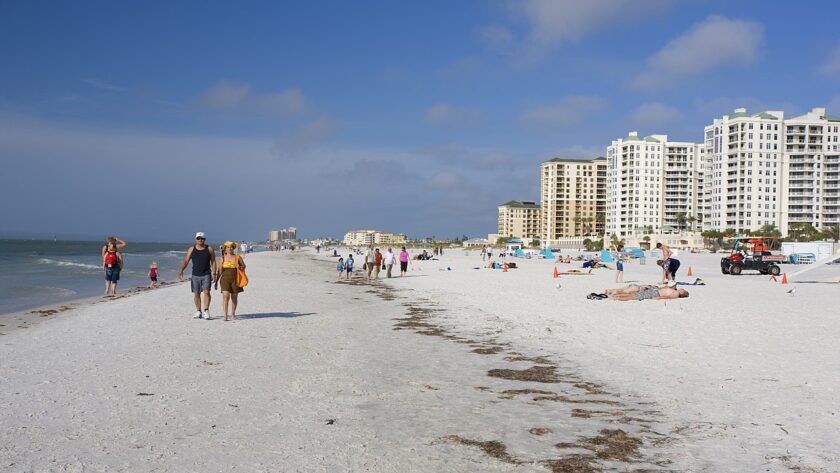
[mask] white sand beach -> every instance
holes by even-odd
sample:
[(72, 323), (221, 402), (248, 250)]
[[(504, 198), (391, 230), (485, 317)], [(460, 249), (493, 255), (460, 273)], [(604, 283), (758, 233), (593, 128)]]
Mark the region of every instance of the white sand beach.
[[(381, 472), (470, 471), (815, 471), (840, 471), (840, 365), (835, 346), (840, 330), (837, 314), (839, 284), (792, 282), (786, 286), (768, 282), (766, 276), (722, 276), (715, 255), (682, 255), (682, 272), (690, 267), (708, 286), (689, 287), (691, 298), (675, 301), (614, 302), (585, 300), (585, 294), (615, 285), (610, 270), (596, 270), (593, 275), (551, 277), (552, 262), (518, 259), (519, 268), (506, 273), (481, 268), (479, 253), (452, 249), (437, 261), (413, 262), (408, 277), (368, 284), (360, 274), (352, 283), (337, 282), (333, 259), (308, 252), (247, 254), (251, 283), (242, 296), (238, 322), (222, 322), (219, 295), (215, 292), (210, 321), (194, 320), (188, 285), (175, 285), (106, 302), (80, 304), (46, 318), (19, 313), (17, 320), (41, 318), (40, 322), (0, 333), (0, 471), (370, 471)], [(626, 281), (655, 282), (659, 275), (652, 264), (627, 264)], [(840, 267), (825, 267), (808, 274), (807, 281), (838, 281)]]

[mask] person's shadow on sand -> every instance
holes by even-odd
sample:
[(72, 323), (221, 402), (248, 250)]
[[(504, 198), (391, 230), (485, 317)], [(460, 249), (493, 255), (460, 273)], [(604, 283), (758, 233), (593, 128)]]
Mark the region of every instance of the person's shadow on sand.
[(294, 318), (303, 316), (316, 315), (318, 314), (314, 313), (286, 312), (274, 312), (272, 313), (241, 314), (237, 315), (238, 320), (256, 319), (265, 318)]

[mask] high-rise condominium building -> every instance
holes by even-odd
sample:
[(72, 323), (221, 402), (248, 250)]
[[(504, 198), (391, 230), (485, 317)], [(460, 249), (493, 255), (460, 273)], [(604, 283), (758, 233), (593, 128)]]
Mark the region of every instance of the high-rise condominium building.
[(272, 241), (296, 240), (296, 227), (289, 227), (278, 230), (274, 230), (270, 231), (269, 240)]
[(510, 201), (498, 206), (498, 236), (506, 238), (517, 238), (529, 241), (534, 238), (540, 238), (540, 231), (541, 209), (540, 205), (532, 201)]
[(840, 118), (827, 115), (825, 108), (814, 108), (811, 112), (784, 121), (784, 146), (783, 173), (785, 177), (780, 207), (782, 211), (782, 222), (786, 222), (788, 227), (794, 223), (808, 223), (819, 229), (840, 225), (840, 140)]
[(705, 127), (705, 158), (703, 168), (704, 229), (722, 231), (730, 228), (740, 230), (758, 230), (768, 224), (779, 229), (783, 234), (787, 232), (787, 221), (783, 207), (782, 196), (784, 175), (783, 171), (784, 111), (767, 111), (749, 115), (744, 108), (738, 108), (733, 114), (714, 119), (713, 123)]
[(561, 239), (589, 235), (598, 235), (604, 231), (604, 218), (607, 200), (607, 159), (602, 157), (590, 160), (583, 160), (554, 158), (541, 164), (541, 183), (542, 215), (541, 224), (543, 245), (549, 246), (558, 244)]
[(652, 135), (640, 139), (637, 132), (630, 132), (627, 137), (612, 141), (607, 151), (607, 195), (606, 234), (622, 237), (639, 233), (656, 233), (692, 230), (698, 226), (701, 210), (699, 192), (702, 181), (701, 168), (703, 152), (702, 146), (696, 143), (668, 141), (667, 135)]

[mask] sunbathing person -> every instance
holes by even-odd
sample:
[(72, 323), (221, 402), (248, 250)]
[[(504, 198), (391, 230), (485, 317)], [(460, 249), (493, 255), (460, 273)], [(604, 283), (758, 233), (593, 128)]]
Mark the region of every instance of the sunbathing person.
[(610, 299), (620, 301), (627, 301), (636, 300), (640, 301), (649, 299), (658, 300), (665, 300), (683, 298), (689, 297), (689, 293), (684, 289), (677, 289), (673, 283), (665, 286), (643, 285), (632, 285), (619, 289), (607, 289), (601, 294), (592, 293), (586, 297), (589, 299)]

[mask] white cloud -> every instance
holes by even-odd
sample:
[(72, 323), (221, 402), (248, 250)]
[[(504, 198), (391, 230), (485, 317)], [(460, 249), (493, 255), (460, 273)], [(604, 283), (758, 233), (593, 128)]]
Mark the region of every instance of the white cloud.
[(289, 159), (297, 157), (303, 152), (308, 150), (327, 141), (340, 127), (340, 122), (330, 117), (324, 116), (320, 116), (298, 127), (288, 131), (274, 140), (272, 151), (282, 159)]
[(506, 27), (495, 25), (488, 25), (479, 30), (480, 37), (491, 47), (509, 52), (515, 60), (527, 62), (538, 60), (550, 49), (564, 44), (578, 42), (587, 37), (614, 24), (650, 20), (658, 12), (666, 10), (673, 0), (512, 0), (508, 2), (508, 10), (512, 17), (524, 21), (527, 30), (518, 38)]
[(607, 108), (607, 101), (601, 97), (576, 95), (564, 97), (558, 103), (534, 107), (523, 112), (520, 120), (529, 125), (550, 129), (565, 128), (576, 126), (592, 115)]
[(438, 103), (427, 109), (424, 114), (427, 123), (438, 126), (451, 125), (471, 125), (481, 121), (483, 117), (480, 111), (471, 108), (459, 107), (443, 103)]
[(840, 75), (840, 45), (838, 45), (829, 55), (819, 69), (820, 73), (827, 76), (831, 76)]
[(751, 64), (757, 57), (763, 38), (763, 27), (759, 22), (743, 20), (732, 20), (721, 16), (713, 15), (691, 27), (688, 31), (672, 40), (648, 60), (644, 70), (631, 81), (631, 87), (638, 89), (655, 89), (717, 69), (730, 66), (745, 66)]
[(673, 124), (682, 118), (682, 114), (677, 108), (666, 105), (660, 102), (645, 102), (640, 105), (630, 114), (629, 119), (633, 124), (645, 127), (662, 127)]
[(257, 93), (253, 92), (250, 84), (231, 81), (223, 81), (212, 86), (197, 99), (198, 104), (210, 108), (224, 110), (237, 110), (260, 113), (277, 114), (290, 117), (304, 115), (311, 111), (311, 107), (307, 99), (298, 88), (288, 88), (279, 92), (269, 93)]

